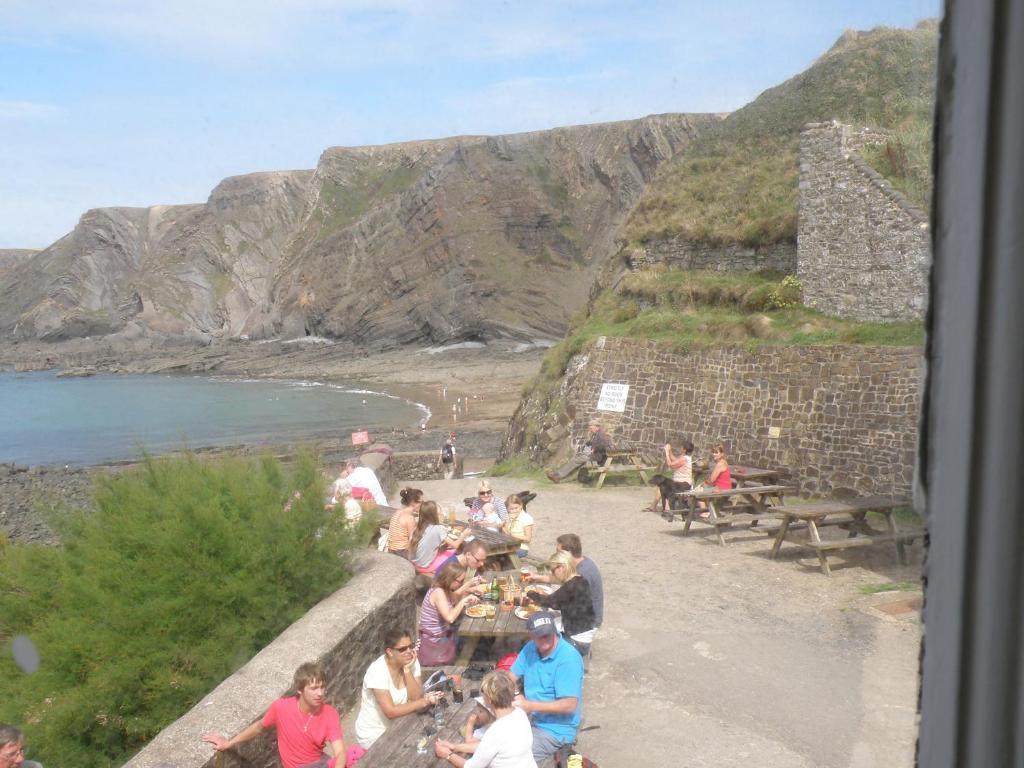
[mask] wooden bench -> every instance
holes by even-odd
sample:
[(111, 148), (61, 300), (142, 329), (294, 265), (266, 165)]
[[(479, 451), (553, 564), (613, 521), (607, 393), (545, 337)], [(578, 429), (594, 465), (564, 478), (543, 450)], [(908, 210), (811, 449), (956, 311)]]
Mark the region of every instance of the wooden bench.
[[(677, 495), (685, 498), (688, 507), (683, 533), (688, 536), (693, 522), (699, 522), (713, 527), (720, 545), (724, 546), (725, 540), (722, 534), (722, 528), (731, 527), (734, 523), (749, 522), (751, 527), (757, 526), (758, 520), (769, 517), (776, 517), (775, 511), (777, 507), (771, 504), (782, 504), (788, 487), (780, 485), (748, 485), (726, 490), (690, 490)], [(698, 502), (705, 502), (707, 513), (706, 519), (698, 515)]]
[[(782, 521), (775, 534), (770, 557), (775, 560), (783, 542), (787, 541), (813, 549), (817, 554), (822, 572), (826, 575), (832, 574), (826, 554), (831, 551), (889, 543), (895, 544), (900, 564), (906, 564), (905, 545), (925, 535), (924, 529), (899, 530), (893, 513), (896, 508), (910, 506), (910, 499), (903, 497), (894, 498), (875, 496), (842, 501), (836, 500), (797, 505), (775, 507), (773, 511)], [(821, 540), (820, 527), (839, 526), (848, 532), (847, 538)], [(869, 512), (881, 513), (886, 523), (886, 531), (881, 531), (871, 528), (866, 519)], [(794, 534), (798, 530), (806, 530), (806, 537), (797, 538)]]
[(652, 464), (638, 451), (628, 450), (612, 450), (607, 452), (607, 457), (604, 463), (597, 466), (594, 472), (596, 479), (595, 488), (600, 489), (603, 485), (608, 474), (619, 475), (638, 474), (645, 485), (648, 481), (648, 473), (658, 468)]

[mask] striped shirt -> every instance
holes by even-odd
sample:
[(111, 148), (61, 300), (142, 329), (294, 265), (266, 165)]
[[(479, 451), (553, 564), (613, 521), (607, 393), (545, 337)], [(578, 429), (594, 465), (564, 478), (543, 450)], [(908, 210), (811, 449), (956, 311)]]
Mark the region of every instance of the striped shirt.
[(440, 637), (446, 635), (450, 632), (450, 624), (445, 622), (432, 602), (431, 599), (433, 593), (437, 588), (432, 586), (427, 592), (422, 602), (419, 621), (419, 632), (429, 637)]

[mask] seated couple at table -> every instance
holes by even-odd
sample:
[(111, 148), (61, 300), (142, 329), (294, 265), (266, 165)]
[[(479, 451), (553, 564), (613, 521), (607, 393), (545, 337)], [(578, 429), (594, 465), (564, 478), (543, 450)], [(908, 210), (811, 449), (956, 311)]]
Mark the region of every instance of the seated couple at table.
[(559, 550), (546, 563), (549, 575), (525, 574), (524, 578), (528, 583), (543, 582), (559, 585), (557, 589), (549, 595), (526, 587), (526, 597), (532, 602), (543, 607), (561, 611), (562, 630), (568, 642), (583, 656), (589, 653), (597, 625), (595, 603), (590, 584), (577, 570), (575, 559), (569, 551)]
[[(466, 733), (465, 741), (457, 743), (439, 739), (435, 742), (435, 755), (458, 767), (483, 768), (487, 766), (508, 766), (512, 768), (534, 768), (537, 763), (555, 754), (561, 747), (574, 743), (582, 714), (583, 661), (579, 654), (557, 631), (554, 614), (542, 610), (527, 621), (530, 638), (508, 672), (496, 670), (486, 675), (481, 685), (484, 700), (471, 717), (472, 726), (486, 726), (482, 733)], [(523, 693), (515, 695), (517, 678), (522, 678)]]

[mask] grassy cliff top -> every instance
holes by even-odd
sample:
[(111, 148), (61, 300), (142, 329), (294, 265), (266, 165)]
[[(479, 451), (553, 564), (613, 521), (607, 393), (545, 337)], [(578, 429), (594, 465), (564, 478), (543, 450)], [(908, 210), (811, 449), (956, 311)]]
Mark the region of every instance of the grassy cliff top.
[(545, 391), (555, 387), (565, 371), (570, 358), (599, 336), (622, 337), (666, 342), (682, 353), (695, 348), (726, 344), (744, 345), (752, 349), (768, 346), (855, 344), (878, 346), (922, 346), (924, 339), (923, 323), (914, 321), (895, 323), (869, 323), (830, 317), (801, 305), (802, 288), (796, 278), (775, 273), (686, 271), (657, 268), (627, 275), (615, 289), (601, 293), (586, 312), (577, 317), (566, 338), (546, 354), (539, 376), (531, 385)]
[[(757, 246), (796, 238), (799, 131), (807, 123), (835, 119), (851, 124), (921, 133), (921, 126), (931, 126), (938, 36), (935, 22), (923, 22), (912, 30), (881, 27), (867, 32), (847, 32), (806, 71), (771, 89), (700, 136), (693, 144), (666, 164), (646, 190), (625, 226), (625, 238), (633, 244), (676, 236), (713, 243), (736, 242)], [(879, 168), (888, 177), (898, 176), (902, 168)], [(888, 152), (898, 166), (899, 150)], [(920, 195), (912, 192), (907, 195), (919, 202)]]

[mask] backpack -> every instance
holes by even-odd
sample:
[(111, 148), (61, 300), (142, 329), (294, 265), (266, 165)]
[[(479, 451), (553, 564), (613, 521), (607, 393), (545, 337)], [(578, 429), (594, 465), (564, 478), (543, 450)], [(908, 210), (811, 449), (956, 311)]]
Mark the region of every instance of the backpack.
[(454, 451), (452, 446), (446, 443), (441, 450), (441, 459), (443, 463), (452, 463), (454, 456)]

